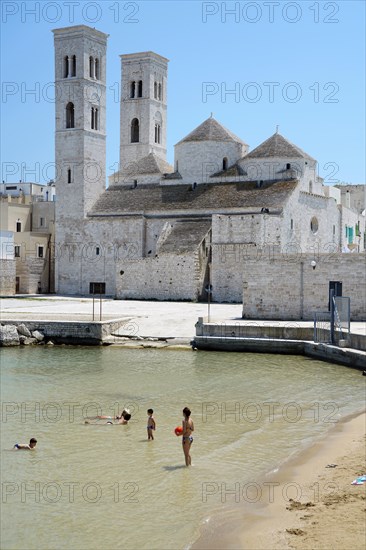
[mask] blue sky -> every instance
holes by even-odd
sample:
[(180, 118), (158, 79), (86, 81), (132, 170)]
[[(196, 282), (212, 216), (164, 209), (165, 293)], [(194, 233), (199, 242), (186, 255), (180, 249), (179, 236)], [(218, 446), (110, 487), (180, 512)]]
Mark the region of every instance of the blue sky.
[(147, 1), (120, 2), (114, 1), (93, 2), (75, 1), (16, 2), (2, 0), (1, 32), (2, 121), (1, 134), (2, 180), (13, 181), (23, 180), (44, 182), (53, 177), (54, 149), (54, 106), (50, 85), (54, 79), (54, 58), (52, 29), (70, 25), (85, 24), (109, 34), (107, 61), (107, 175), (119, 161), (119, 103), (116, 94), (120, 84), (120, 54), (151, 50), (169, 59), (168, 94), (168, 161), (173, 162), (175, 144), (213, 113), (216, 119), (250, 145), (250, 151), (274, 133), (279, 124), (279, 132), (319, 161), (319, 173), (329, 185), (340, 182), (365, 183), (365, 3), (361, 1), (315, 2), (259, 1), (255, 2)]

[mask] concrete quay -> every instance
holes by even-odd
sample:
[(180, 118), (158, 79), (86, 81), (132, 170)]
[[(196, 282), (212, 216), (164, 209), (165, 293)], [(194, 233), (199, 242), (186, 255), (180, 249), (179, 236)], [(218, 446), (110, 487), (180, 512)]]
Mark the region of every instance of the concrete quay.
[(366, 322), (352, 322), (348, 347), (331, 346), (327, 344), (318, 344), (313, 341), (313, 323), (309, 321), (287, 321), (243, 320), (241, 316), (242, 304), (210, 304), (210, 322), (207, 321), (208, 307), (205, 303), (120, 300), (102, 299), (101, 303), (91, 298), (39, 295), (0, 298), (0, 323), (5, 324), (27, 323), (32, 329), (43, 329), (47, 338), (53, 338), (56, 343), (109, 344), (127, 347), (145, 347), (190, 349), (190, 342), (194, 340), (197, 349), (275, 353), (289, 353), (302, 354), (332, 362), (337, 362), (360, 369), (366, 369)]

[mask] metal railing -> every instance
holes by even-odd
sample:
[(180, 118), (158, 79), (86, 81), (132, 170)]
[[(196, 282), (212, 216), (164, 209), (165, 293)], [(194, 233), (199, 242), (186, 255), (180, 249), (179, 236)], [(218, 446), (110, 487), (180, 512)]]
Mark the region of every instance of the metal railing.
[(330, 343), (335, 344), (339, 342), (339, 340), (347, 340), (350, 333), (350, 297), (332, 296), (330, 302), (331, 311), (325, 312), (318, 312), (314, 313), (314, 342), (321, 343)]
[(321, 343), (330, 343), (331, 339), (331, 317), (330, 312), (318, 312), (314, 314), (314, 342)]

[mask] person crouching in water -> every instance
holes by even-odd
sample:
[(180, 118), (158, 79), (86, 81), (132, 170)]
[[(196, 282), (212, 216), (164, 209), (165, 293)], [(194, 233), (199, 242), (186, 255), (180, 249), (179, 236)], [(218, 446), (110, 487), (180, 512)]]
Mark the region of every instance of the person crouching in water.
[(130, 415), (129, 409), (124, 409), (121, 414), (120, 416), (116, 416), (116, 420), (118, 420), (118, 424), (128, 424), (128, 422), (131, 418), (131, 413)]

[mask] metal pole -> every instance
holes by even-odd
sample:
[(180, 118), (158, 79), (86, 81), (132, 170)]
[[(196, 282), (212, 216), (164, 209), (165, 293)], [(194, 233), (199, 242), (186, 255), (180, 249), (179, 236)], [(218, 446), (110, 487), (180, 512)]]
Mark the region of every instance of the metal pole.
[(210, 296), (211, 292), (209, 287), (208, 294), (208, 323), (210, 323)]
[(100, 322), (102, 319), (102, 295), (100, 292)]
[(331, 289), (330, 292), (330, 334), (331, 344), (334, 344), (334, 319), (335, 321), (334, 314), (334, 289)]
[(95, 301), (94, 294), (94, 289), (93, 291), (93, 322), (94, 320), (94, 316), (95, 318), (94, 311), (94, 299)]

